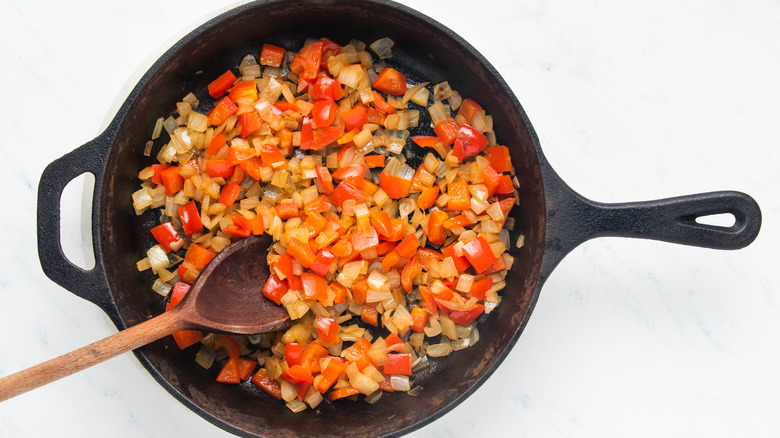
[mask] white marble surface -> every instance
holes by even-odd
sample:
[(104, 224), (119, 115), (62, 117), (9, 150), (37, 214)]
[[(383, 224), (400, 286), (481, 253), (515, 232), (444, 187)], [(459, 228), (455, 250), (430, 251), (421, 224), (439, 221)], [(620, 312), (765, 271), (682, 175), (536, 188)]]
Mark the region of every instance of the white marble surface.
[[(673, 1), (485, 1), (404, 0), (407, 4), (435, 18), (470, 41), (501, 73), (529, 114), (551, 164), (572, 187), (595, 200), (613, 202), (650, 199), (722, 189), (740, 190), (753, 195), (763, 209), (763, 230), (754, 244), (741, 251), (718, 251), (628, 239), (601, 239), (586, 243), (567, 257), (546, 284), (528, 327), (504, 364), (486, 384), (454, 411), (410, 436), (419, 437), (500, 436), (664, 436), (780, 436), (780, 308), (777, 271), (780, 110), (780, 2), (767, 0)], [(36, 252), (36, 191), (40, 173), (49, 162), (98, 135), (141, 75), (161, 53), (186, 32), (231, 4), (213, 0), (108, 2), (92, 0), (3, 0), (0, 4), (0, 120), (1, 228), (8, 232), (0, 259), (0, 375), (5, 375), (116, 332), (98, 308), (70, 294), (44, 277)], [(177, 402), (146, 373), (130, 353), (0, 405), (0, 437), (103, 437), (229, 436)], [(74, 260), (81, 260), (81, 187), (74, 183), (64, 211), (66, 247)]]

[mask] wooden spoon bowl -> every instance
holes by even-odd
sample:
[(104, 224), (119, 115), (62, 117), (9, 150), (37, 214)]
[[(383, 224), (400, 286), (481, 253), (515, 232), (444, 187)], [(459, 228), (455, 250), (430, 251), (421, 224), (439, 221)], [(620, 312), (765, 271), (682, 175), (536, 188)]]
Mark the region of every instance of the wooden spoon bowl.
[(266, 298), (261, 291), (270, 273), (267, 264), (267, 251), (272, 242), (268, 235), (249, 237), (233, 244), (214, 257), (198, 277), (180, 303), (169, 311), (111, 336), (66, 354), (0, 379), (0, 402), (72, 374), (181, 330), (201, 330), (225, 334), (255, 334), (271, 332), (288, 327), (291, 323), (287, 311)]

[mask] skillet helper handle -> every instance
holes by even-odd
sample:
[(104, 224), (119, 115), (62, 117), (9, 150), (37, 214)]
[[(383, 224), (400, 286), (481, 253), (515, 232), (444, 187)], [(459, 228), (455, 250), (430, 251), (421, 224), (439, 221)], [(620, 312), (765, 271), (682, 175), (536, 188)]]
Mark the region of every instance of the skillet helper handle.
[(11, 398), (78, 372), (126, 352), (133, 350), (184, 328), (186, 324), (175, 311), (170, 311), (86, 346), (13, 374), (0, 378), (0, 402)]
[[(608, 204), (589, 201), (589, 222), (591, 237), (611, 236), (647, 238), (681, 244), (717, 249), (731, 250), (740, 249), (748, 245), (757, 237), (761, 224), (761, 213), (758, 205), (751, 197), (741, 192), (729, 191), (718, 191), (649, 201)], [(729, 226), (712, 225), (698, 222), (697, 219), (720, 214), (731, 214), (734, 218), (734, 223)]]
[[(98, 242), (94, 226), (97, 222), (98, 196), (105, 160), (111, 141), (111, 135), (105, 132), (99, 136), (71, 152), (54, 161), (45, 168), (40, 180), (38, 190), (37, 223), (38, 256), (44, 273), (53, 281), (78, 296), (96, 304), (104, 309), (110, 308), (106, 283), (99, 255)], [(95, 265), (91, 270), (86, 270), (72, 263), (63, 253), (61, 241), (61, 195), (66, 185), (75, 178), (84, 173), (92, 173), (95, 177), (91, 212), (93, 228), (93, 250), (95, 254)]]

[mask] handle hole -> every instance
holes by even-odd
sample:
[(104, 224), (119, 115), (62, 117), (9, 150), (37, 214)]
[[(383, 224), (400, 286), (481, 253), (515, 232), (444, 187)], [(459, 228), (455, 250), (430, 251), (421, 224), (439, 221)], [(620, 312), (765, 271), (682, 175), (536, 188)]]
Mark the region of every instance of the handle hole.
[(86, 270), (92, 270), (96, 264), (93, 250), (92, 231), (92, 205), (95, 181), (95, 175), (89, 172), (85, 172), (71, 180), (63, 189), (60, 200), (60, 236), (62, 251), (70, 262)]
[(695, 217), (695, 222), (699, 224), (706, 225), (717, 226), (727, 228), (733, 227), (736, 223), (736, 218), (733, 214), (729, 213), (721, 213), (717, 214)]

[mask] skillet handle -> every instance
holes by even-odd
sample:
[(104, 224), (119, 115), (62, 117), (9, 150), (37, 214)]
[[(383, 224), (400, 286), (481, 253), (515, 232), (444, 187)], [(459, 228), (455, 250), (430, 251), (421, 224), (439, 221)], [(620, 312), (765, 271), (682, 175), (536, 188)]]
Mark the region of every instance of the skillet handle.
[[(38, 254), (43, 271), (53, 281), (78, 296), (96, 304), (109, 314), (112, 307), (99, 250), (98, 238), (96, 231), (98, 204), (105, 159), (112, 141), (111, 135), (106, 131), (94, 139), (49, 164), (42, 173), (38, 189), (37, 224)], [(91, 212), (93, 228), (93, 250), (95, 254), (95, 266), (87, 271), (69, 261), (62, 250), (61, 239), (61, 194), (66, 185), (76, 177), (87, 172), (92, 173), (95, 177)]]
[[(618, 203), (603, 203), (590, 200), (572, 190), (549, 167), (545, 179), (545, 189), (548, 199), (555, 200), (548, 210), (545, 258), (542, 269), (542, 276), (546, 278), (565, 255), (580, 244), (590, 239), (598, 237), (624, 237), (643, 238), (715, 249), (736, 250), (749, 245), (758, 235), (762, 221), (760, 208), (754, 199), (746, 194), (734, 191), (718, 191), (649, 201)], [(722, 226), (699, 223), (696, 219), (718, 214), (732, 214), (735, 220), (732, 226)]]
[[(718, 191), (649, 201), (608, 204), (592, 202), (590, 212), (592, 220), (592, 237), (610, 236), (647, 238), (674, 243), (717, 249), (731, 250), (740, 249), (748, 245), (757, 237), (761, 224), (761, 213), (758, 205), (749, 195), (734, 191)], [(697, 219), (716, 214), (732, 214), (735, 220), (732, 226), (722, 226), (699, 223)]]

